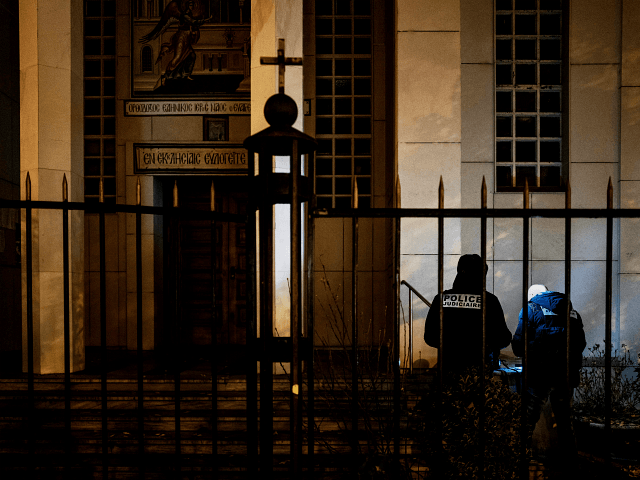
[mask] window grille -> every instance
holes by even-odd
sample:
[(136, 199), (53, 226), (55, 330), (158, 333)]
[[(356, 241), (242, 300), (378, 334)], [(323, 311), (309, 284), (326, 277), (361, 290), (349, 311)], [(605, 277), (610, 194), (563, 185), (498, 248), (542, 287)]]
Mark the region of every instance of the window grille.
[(562, 185), (564, 176), (562, 134), (565, 120), (563, 116), (563, 13), (561, 0), (497, 0), (495, 14), (495, 142), (496, 184), (497, 190), (523, 189), (526, 178), (530, 187), (557, 191)]
[[(248, 0), (215, 0), (211, 1), (199, 2), (199, 5), (194, 2), (192, 9), (196, 10), (199, 16), (203, 18), (210, 18), (209, 23), (215, 24), (226, 23), (231, 23), (250, 24), (251, 2)], [(169, 0), (132, 0), (132, 11), (135, 18), (157, 18), (161, 17), (169, 4)], [(178, 2), (182, 9), (186, 8), (188, 2)]]
[(141, 55), (141, 73), (153, 72), (153, 52), (151, 47), (147, 45), (142, 48)]
[(315, 134), (318, 144), (315, 176), (318, 208), (351, 208), (353, 177), (357, 180), (359, 205), (364, 208), (371, 206), (372, 173), (372, 12), (370, 0), (358, 0), (351, 2), (337, 2), (317, 0), (315, 4), (316, 104), (316, 129)]
[(116, 203), (115, 112), (115, 83), (116, 61), (115, 34), (115, 2), (104, 0), (85, 0), (84, 5), (84, 163), (85, 201), (99, 201), (99, 184), (101, 177), (104, 182), (104, 202)]

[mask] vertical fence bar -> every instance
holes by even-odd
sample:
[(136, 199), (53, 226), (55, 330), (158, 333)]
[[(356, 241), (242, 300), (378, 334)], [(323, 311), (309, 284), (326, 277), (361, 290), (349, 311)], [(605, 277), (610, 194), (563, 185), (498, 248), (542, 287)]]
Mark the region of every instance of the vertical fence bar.
[(409, 298), (408, 313), (409, 333), (408, 348), (409, 354), (408, 352), (409, 373), (412, 374), (413, 372), (413, 344), (412, 339), (413, 331), (412, 333), (413, 311), (413, 291), (409, 288)]
[(441, 450), (441, 446), (444, 439), (444, 431), (443, 427), (444, 413), (443, 403), (444, 395), (443, 389), (444, 385), (444, 359), (443, 350), (444, 340), (443, 329), (444, 325), (443, 318), (444, 264), (444, 216), (442, 215), (444, 207), (444, 186), (442, 176), (440, 176), (440, 180), (438, 192), (438, 209), (441, 211), (438, 217), (438, 304), (437, 306), (439, 314), (439, 344), (437, 357), (438, 367), (438, 396), (437, 413), (438, 417), (436, 438), (438, 439), (438, 450)]
[(179, 193), (176, 179), (173, 189), (173, 237), (172, 253), (174, 258), (174, 274), (175, 282), (174, 295), (173, 330), (175, 346), (174, 365), (174, 433), (175, 461), (174, 466), (176, 475), (180, 475), (181, 469), (181, 420), (180, 416), (181, 398), (181, 387), (180, 383), (182, 355), (182, 341), (180, 329), (180, 265), (179, 258), (180, 238), (179, 203)]
[[(570, 366), (571, 350), (571, 298), (571, 227), (572, 225), (570, 216), (565, 216), (565, 294), (567, 298), (566, 315), (566, 327), (567, 329), (565, 366), (566, 382), (566, 391), (571, 393), (571, 370)], [(567, 181), (565, 195), (565, 209), (569, 212), (571, 208), (571, 188), (569, 178)]]
[[(358, 342), (357, 309), (357, 294), (358, 284), (357, 280), (358, 256), (358, 245), (359, 223), (356, 215), (352, 220), (352, 280), (351, 285), (352, 289), (351, 293), (352, 307), (352, 346), (351, 357), (352, 379), (352, 430), (355, 468), (357, 468), (357, 459), (359, 451), (358, 428)], [(354, 175), (353, 182), (353, 187), (352, 208), (358, 209), (358, 191), (356, 178)]]
[[(443, 215), (438, 215), (438, 281), (439, 309), (439, 336), (438, 361), (439, 391), (442, 396), (443, 377), (444, 375), (443, 346), (443, 307), (442, 298), (444, 287), (443, 275), (444, 265), (444, 219)], [(444, 210), (444, 188), (442, 176), (440, 178), (438, 198), (438, 209)], [(442, 402), (440, 397), (440, 408)]]
[[(610, 446), (611, 438), (612, 391), (611, 378), (611, 370), (612, 364), (611, 360), (612, 346), (612, 284), (613, 240), (613, 217), (609, 214), (606, 221), (607, 225), (606, 230), (606, 306), (605, 329), (605, 422), (604, 426), (605, 430), (605, 445), (607, 445), (605, 460), (607, 464), (611, 464), (611, 450)], [(610, 176), (607, 188), (607, 213), (610, 213), (613, 208), (613, 189), (611, 177)]]
[(136, 236), (135, 240), (136, 244), (136, 307), (137, 372), (137, 378), (138, 400), (137, 404), (138, 436), (138, 457), (139, 475), (142, 480), (145, 476), (144, 453), (144, 394), (143, 371), (143, 325), (142, 314), (143, 310), (142, 305), (142, 277), (141, 212), (141, 187), (140, 178), (138, 175), (136, 187), (136, 204), (138, 208), (135, 214)]
[[(212, 218), (210, 227), (211, 233), (210, 249), (211, 267), (211, 297), (212, 301), (211, 314), (211, 342), (212, 342), (210, 354), (212, 385), (212, 456), (213, 454), (212, 476), (214, 480), (217, 476), (218, 465), (217, 452), (218, 430), (218, 421), (217, 398), (218, 393), (217, 374), (217, 330), (216, 326), (217, 320), (216, 273), (216, 249), (217, 245), (216, 230), (216, 223), (214, 218)], [(215, 191), (214, 180), (212, 180), (210, 190), (210, 212), (216, 212), (215, 199)], [(250, 366), (249, 361), (246, 366)]]
[(70, 352), (70, 315), (69, 292), (69, 220), (68, 197), (68, 185), (65, 173), (63, 174), (62, 191), (63, 243), (63, 294), (64, 298), (63, 305), (64, 329), (64, 360), (65, 406), (64, 414), (65, 434), (65, 468), (68, 469), (70, 464), (71, 444), (71, 403)]
[(272, 296), (274, 280), (273, 266), (274, 262), (273, 255), (274, 240), (273, 236), (274, 220), (273, 205), (268, 197), (270, 191), (270, 179), (273, 167), (273, 154), (260, 153), (268, 158), (259, 158), (259, 177), (261, 181), (259, 221), (259, 255), (261, 284), (260, 289), (260, 333), (262, 350), (260, 358), (260, 451), (261, 477), (266, 478), (272, 473), (273, 469), (273, 353), (273, 305)]
[[(400, 396), (401, 392), (400, 377), (400, 313), (399, 309), (401, 284), (399, 262), (398, 256), (400, 252), (400, 218), (395, 218), (393, 221), (395, 237), (394, 242), (395, 251), (393, 257), (394, 267), (395, 289), (394, 304), (396, 318), (394, 324), (393, 372), (394, 378), (394, 400), (393, 404), (394, 418), (393, 424), (394, 434), (394, 464), (399, 466), (400, 458), (400, 420), (401, 400)], [(396, 204), (399, 208), (400, 202), (400, 183), (398, 178), (396, 178)], [(412, 364), (412, 355), (410, 358), (410, 364)]]
[(33, 248), (32, 241), (32, 209), (31, 202), (32, 196), (30, 175), (27, 171), (25, 190), (25, 197), (26, 201), (25, 208), (26, 271), (26, 297), (27, 320), (27, 368), (28, 404), (27, 408), (28, 420), (28, 460), (29, 470), (33, 472), (34, 466), (34, 429), (35, 425), (34, 418), (35, 411), (34, 386), (34, 361), (33, 332), (33, 256), (32, 252)]
[[(314, 463), (315, 422), (314, 399), (315, 392), (314, 377), (314, 320), (315, 292), (314, 286), (315, 224), (315, 218), (309, 213), (316, 208), (316, 202), (315, 181), (312, 181), (312, 190), (310, 199), (308, 203), (307, 228), (307, 241), (306, 245), (307, 261), (307, 283), (306, 287), (307, 315), (307, 337), (309, 344), (309, 353), (305, 356), (307, 363), (307, 398), (308, 428), (307, 467), (308, 477), (312, 479), (314, 475), (315, 464)], [(315, 169), (315, 162), (314, 153), (313, 151), (308, 154), (308, 174), (311, 178)]]
[(408, 347), (409, 353), (408, 359), (409, 365), (409, 373), (412, 374), (413, 372), (413, 312), (413, 291), (409, 288), (409, 349)]
[(479, 414), (480, 458), (479, 478), (484, 480), (485, 444), (486, 439), (485, 430), (485, 393), (486, 363), (487, 356), (486, 347), (486, 285), (486, 260), (487, 254), (486, 250), (487, 220), (486, 212), (487, 208), (487, 189), (484, 175), (481, 187), (481, 224), (480, 247), (483, 272), (482, 281), (482, 349), (481, 378), (480, 383), (482, 395), (482, 401)]
[(301, 216), (299, 190), (300, 162), (297, 140), (293, 140), (290, 161), (290, 200), (291, 204), (290, 217), (290, 268), (291, 286), (290, 325), (292, 349), (290, 384), (291, 388), (290, 393), (291, 406), (290, 411), (290, 422), (291, 435), (290, 439), (291, 465), (291, 473), (293, 478), (297, 478), (300, 474), (300, 457), (302, 441), (302, 420), (300, 408), (300, 400), (302, 392), (300, 347), (301, 291), (300, 273), (301, 257)]
[(99, 200), (100, 204), (99, 217), (99, 241), (100, 275), (100, 322), (101, 354), (101, 405), (102, 427), (102, 467), (103, 479), (108, 479), (108, 414), (107, 391), (107, 374), (108, 370), (107, 357), (107, 341), (106, 337), (107, 333), (106, 318), (106, 269), (105, 246), (105, 215), (104, 192), (104, 183), (103, 178), (100, 178), (99, 189)]
[(246, 380), (246, 390), (247, 432), (248, 436), (247, 445), (247, 452), (248, 462), (247, 469), (250, 478), (257, 478), (259, 461), (258, 454), (258, 382), (256, 349), (257, 351), (257, 297), (256, 286), (257, 282), (256, 241), (256, 198), (253, 192), (255, 177), (255, 153), (249, 149), (248, 162), (248, 177), (249, 193), (247, 213), (247, 260), (248, 264), (247, 279), (248, 284), (247, 293), (247, 348), (248, 354)]
[(529, 201), (529, 188), (528, 181), (526, 178), (523, 195), (523, 249), (522, 306), (523, 337), (524, 347), (524, 357), (522, 360), (522, 391), (521, 426), (521, 460), (522, 464), (521, 477), (523, 480), (529, 478), (529, 469), (527, 460), (527, 449), (529, 433), (529, 429), (527, 419), (527, 411), (528, 365), (528, 297), (529, 270), (528, 266), (529, 250), (529, 217), (526, 213), (530, 206)]

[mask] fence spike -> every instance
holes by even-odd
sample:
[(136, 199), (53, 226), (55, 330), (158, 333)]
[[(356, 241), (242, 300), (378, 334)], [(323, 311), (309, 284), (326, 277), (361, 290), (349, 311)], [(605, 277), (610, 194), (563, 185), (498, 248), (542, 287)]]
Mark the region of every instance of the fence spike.
[(63, 173), (62, 190), (62, 201), (67, 203), (68, 199), (68, 185), (66, 177), (66, 174)]
[(104, 203), (104, 180), (101, 176), (99, 183), (99, 201), (100, 203)]
[(173, 190), (173, 207), (176, 208), (178, 207), (178, 191), (177, 180), (175, 180)]
[(137, 177), (136, 192), (136, 205), (140, 206), (141, 204), (141, 187), (140, 176)]
[(482, 210), (487, 208), (487, 189), (485, 177), (483, 174), (481, 189), (481, 206)]
[(31, 183), (30, 174), (31, 173), (27, 172), (26, 179), (25, 184), (26, 182), (25, 188), (26, 186), (25, 196), (26, 194), (26, 200), (29, 201), (31, 200)]
[(571, 206), (571, 186), (570, 181), (567, 177), (566, 183), (565, 200), (565, 208), (570, 210)]
[(529, 204), (529, 187), (528, 180), (529, 179), (525, 178), (525, 183), (523, 196), (524, 204), (524, 209), (529, 209), (530, 205)]
[(212, 179), (211, 184), (210, 194), (211, 200), (210, 208), (211, 212), (214, 212), (215, 210), (215, 193), (214, 182)]
[(612, 180), (610, 176), (609, 179), (607, 190), (607, 209), (613, 209), (613, 191)]
[(358, 191), (357, 180), (355, 176), (353, 178), (353, 189), (352, 204), (352, 208), (357, 209), (358, 207)]
[(438, 208), (440, 209), (444, 208), (444, 187), (442, 175), (440, 176), (439, 191)]

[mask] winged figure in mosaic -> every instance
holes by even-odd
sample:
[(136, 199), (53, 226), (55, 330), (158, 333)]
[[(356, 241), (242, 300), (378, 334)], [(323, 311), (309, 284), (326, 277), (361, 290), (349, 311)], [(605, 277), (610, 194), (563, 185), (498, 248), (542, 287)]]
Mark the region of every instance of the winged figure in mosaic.
[(184, 1), (172, 1), (167, 5), (160, 20), (150, 32), (139, 39), (139, 43), (148, 43), (163, 35), (171, 27), (177, 24), (177, 30), (168, 41), (162, 43), (156, 63), (164, 62), (166, 57), (171, 54), (172, 58), (166, 64), (164, 72), (158, 81), (155, 88), (165, 85), (167, 81), (183, 78), (190, 80), (196, 58), (193, 45), (197, 43), (200, 37), (200, 26), (212, 18), (204, 18), (204, 8), (200, 1)]

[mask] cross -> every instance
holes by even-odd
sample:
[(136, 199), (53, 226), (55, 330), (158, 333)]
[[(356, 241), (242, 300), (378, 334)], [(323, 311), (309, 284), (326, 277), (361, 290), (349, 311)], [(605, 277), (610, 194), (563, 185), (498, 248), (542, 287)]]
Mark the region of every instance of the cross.
[(297, 65), (302, 66), (303, 59), (300, 57), (293, 57), (285, 58), (284, 54), (285, 42), (281, 37), (278, 41), (277, 57), (260, 57), (260, 65), (279, 65), (279, 93), (284, 94), (285, 65)]

